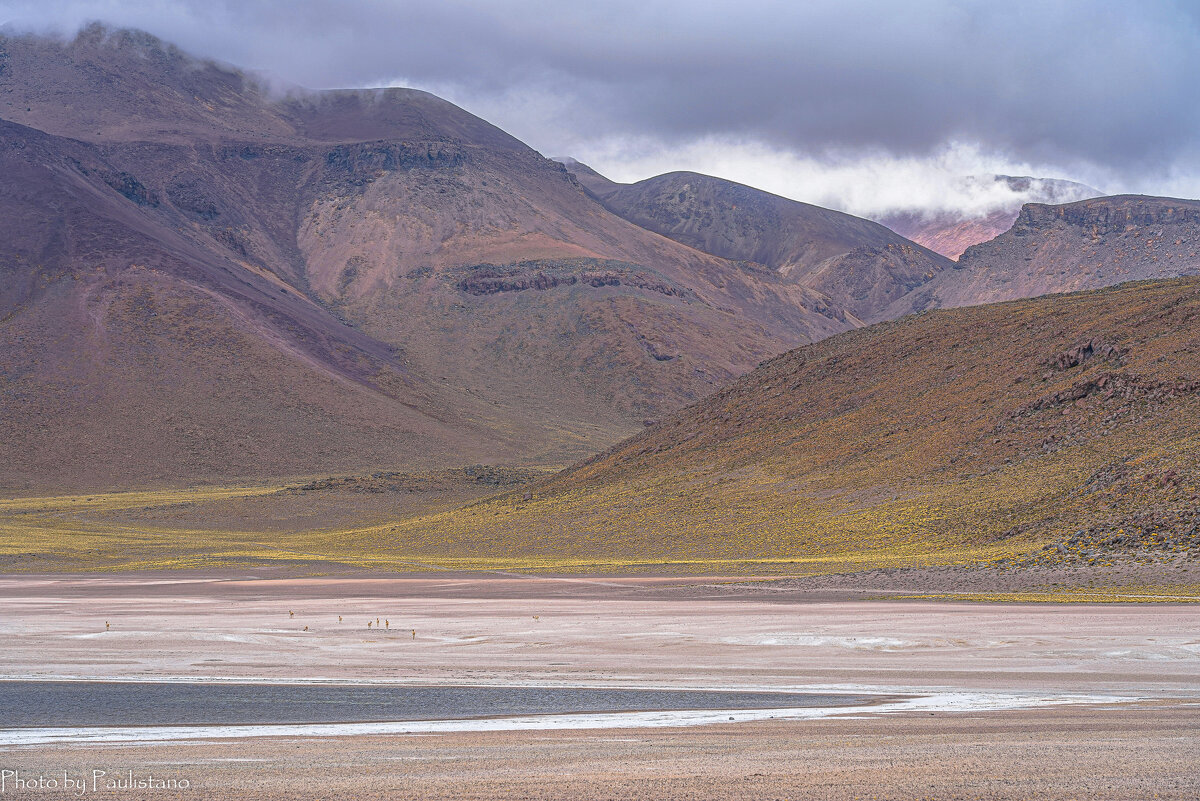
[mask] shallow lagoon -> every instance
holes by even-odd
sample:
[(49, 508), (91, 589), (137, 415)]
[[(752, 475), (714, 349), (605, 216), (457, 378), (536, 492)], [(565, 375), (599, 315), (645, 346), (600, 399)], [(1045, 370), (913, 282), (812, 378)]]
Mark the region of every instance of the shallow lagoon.
[(0, 681), (0, 726), (7, 728), (78, 726), (259, 724), (443, 720), (509, 716), (651, 711), (768, 709), (853, 706), (872, 700), (866, 696), (806, 693), (514, 686), (430, 686), (157, 682)]

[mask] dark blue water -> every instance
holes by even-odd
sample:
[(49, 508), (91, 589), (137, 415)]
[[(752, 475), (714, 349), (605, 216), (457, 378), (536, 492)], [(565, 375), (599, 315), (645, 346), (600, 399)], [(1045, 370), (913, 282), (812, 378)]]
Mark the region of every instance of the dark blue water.
[(434, 686), (370, 686), (21, 681), (0, 681), (0, 728), (135, 725), (169, 725), (357, 722), (456, 719), (500, 716), (641, 711), (784, 708), (856, 705), (869, 700), (862, 696), (793, 693), (526, 687)]

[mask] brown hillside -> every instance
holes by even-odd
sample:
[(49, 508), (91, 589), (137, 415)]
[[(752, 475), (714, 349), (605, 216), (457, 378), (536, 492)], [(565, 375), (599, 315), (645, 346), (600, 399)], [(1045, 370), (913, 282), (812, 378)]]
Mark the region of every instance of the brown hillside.
[(144, 212), (141, 205), (157, 204), (88, 146), (0, 122), (0, 213), (7, 231), (0, 241), (0, 388), (0, 486), (19, 491), (64, 485), (84, 488), (313, 472), (353, 463), (384, 465), (403, 459), (424, 464), (481, 452), (508, 458), (515, 449), (481, 426), (469, 424), (462, 404), (415, 379), (390, 348), (346, 326), (269, 272), (248, 270), (225, 254)]
[[(0, 335), (6, 340), (3, 417), (11, 434), (0, 446), (7, 485), (66, 486), (210, 479), (226, 465), (225, 478), (361, 469), (416, 462), (467, 463), (494, 458), (561, 460), (579, 457), (708, 392), (778, 351), (849, 328), (855, 319), (819, 291), (795, 285), (763, 266), (708, 255), (638, 227), (604, 209), (562, 168), (486, 122), (426, 93), (407, 90), (273, 94), (237, 70), (196, 60), (145, 34), (91, 27), (70, 43), (29, 37), (0, 37), (0, 112), (5, 181), (0, 189)], [(196, 432), (178, 434), (172, 414), (196, 422)], [(205, 330), (188, 333), (195, 316)]]
[(792, 283), (821, 292), (863, 320), (875, 317), (878, 311), (951, 265), (949, 260), (910, 241), (879, 224), (836, 211), (791, 200), (727, 180), (690, 172), (669, 173), (632, 184), (615, 184), (579, 162), (569, 161), (567, 167), (608, 209), (630, 221), (702, 251), (725, 258), (750, 261), (767, 266)]
[(610, 559), (619, 564), (641, 561), (716, 560), (888, 565), (967, 562), (1034, 551), (1048, 543), (1065, 545), (1038, 558), (1103, 560), (1112, 549), (1169, 552), (1200, 548), (1196, 512), (1200, 480), (1200, 339), (1200, 279), (1177, 279), (1076, 294), (929, 313), (850, 332), (782, 355), (703, 401), (607, 452), (549, 480), (526, 497), (519, 494), (404, 523), (373, 535), (373, 546), (410, 554), (467, 553), (529, 559)]

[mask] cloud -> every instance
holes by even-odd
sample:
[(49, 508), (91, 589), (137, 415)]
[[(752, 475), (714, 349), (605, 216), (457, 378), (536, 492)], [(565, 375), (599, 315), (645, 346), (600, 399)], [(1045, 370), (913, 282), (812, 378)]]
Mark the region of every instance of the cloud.
[(1025, 202), (1066, 202), (1100, 194), (1086, 186), (1062, 185), (1039, 179), (1026, 185), (994, 180), (993, 176), (1040, 176), (1044, 179), (1067, 180), (1053, 165), (1038, 165), (989, 155), (974, 145), (952, 142), (927, 155), (898, 157), (882, 151), (804, 156), (750, 142), (738, 142), (715, 137), (700, 140), (683, 147), (665, 149), (651, 142), (610, 142), (607, 149), (597, 151), (592, 166), (616, 181), (630, 181), (672, 170), (690, 170), (734, 180), (788, 197), (874, 219), (915, 210), (930, 214), (951, 214), (965, 219), (1016, 208)]
[(429, 89), (489, 119), (546, 153), (567, 154), (627, 178), (638, 167), (660, 169), (707, 163), (746, 183), (781, 184), (775, 171), (784, 168), (789, 182), (808, 185), (804, 199), (863, 210), (881, 175), (892, 174), (887, 195), (909, 188), (925, 204), (945, 188), (950, 169), (966, 168), (1071, 177), (1111, 189), (1200, 195), (1200, 29), (1193, 5), (1167, 0), (1131, 3), (1112, 0), (908, 1), (823, 0), (695, 3), (676, 0), (563, 3), (544, 0), (411, 2), (315, 0), (285, 5), (261, 0), (185, 0), (153, 2), (122, 0), (0, 0), (0, 21), (15, 29), (72, 31), (91, 19), (146, 29), (195, 53), (256, 69), (314, 88), (404, 84)]

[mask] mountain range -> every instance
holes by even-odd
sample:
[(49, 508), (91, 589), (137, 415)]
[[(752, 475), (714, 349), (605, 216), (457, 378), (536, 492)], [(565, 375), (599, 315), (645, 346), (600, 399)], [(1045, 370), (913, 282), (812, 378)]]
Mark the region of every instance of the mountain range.
[(1026, 205), (1012, 230), (951, 260), (879, 224), (708, 176), (677, 172), (624, 186), (579, 165), (553, 162), (492, 125), (433, 95), (408, 89), (315, 92), (277, 88), (234, 68), (194, 58), (146, 34), (91, 26), (69, 42), (31, 36), (0, 36), (0, 426), (0, 486), (12, 491), (165, 485), (486, 462), (564, 464), (594, 453), (712, 393), (784, 351), (912, 312), (1101, 286), (1132, 278), (1188, 274), (1197, 266), (1191, 202), (1148, 198), (1104, 198), (1061, 206)]
[(649, 419), (696, 399), (773, 354), (857, 324), (825, 296), (788, 282), (764, 266), (716, 258), (633, 225), (596, 204), (564, 169), (494, 127), (431, 95), (409, 90), (277, 94), (237, 70), (197, 60), (145, 34), (91, 27), (68, 43), (27, 36), (0, 38), (0, 153), (6, 178), (0, 191), (0, 302), (3, 390), (0, 482), (11, 487), (115, 485), (320, 472), (396, 464), (573, 459), (602, 447)]
[(967, 247), (950, 273), (938, 276), (885, 313), (889, 316), (936, 307), (959, 306), (1106, 286), (1133, 280), (1193, 275), (1200, 271), (1200, 201), (1125, 195), (1084, 200), (1062, 205), (1026, 204), (1010, 229), (991, 240)]
[[(730, 257), (758, 261), (833, 298), (869, 324), (931, 309), (965, 306), (1104, 287), (1139, 279), (1185, 276), (1200, 273), (1200, 201), (1129, 195), (1090, 198), (1062, 204), (1025, 203), (1012, 216), (1012, 223), (1003, 232), (982, 241), (969, 240), (956, 262), (914, 244), (876, 223), (791, 200), (722, 179), (690, 173), (670, 173), (629, 185), (613, 183), (578, 161), (567, 164), (587, 188), (611, 210), (674, 239)], [(1038, 193), (1065, 196), (1090, 193), (1084, 185), (1061, 181), (1038, 181)], [(1029, 179), (996, 176), (996, 180), (1028, 189)]]
[(913, 243), (880, 224), (813, 205), (797, 202), (734, 182), (695, 173), (668, 173), (630, 185), (615, 184), (579, 162), (568, 162), (567, 167), (606, 208), (632, 222), (697, 249), (729, 259), (750, 261), (767, 267), (789, 281), (822, 293), (863, 321), (875, 318), (883, 308), (951, 266), (950, 260)]

